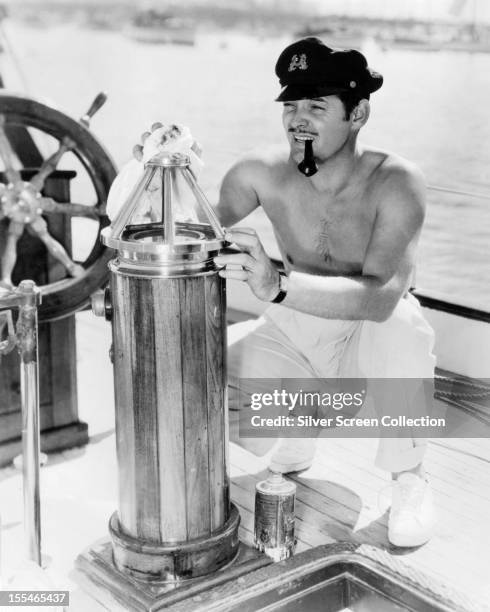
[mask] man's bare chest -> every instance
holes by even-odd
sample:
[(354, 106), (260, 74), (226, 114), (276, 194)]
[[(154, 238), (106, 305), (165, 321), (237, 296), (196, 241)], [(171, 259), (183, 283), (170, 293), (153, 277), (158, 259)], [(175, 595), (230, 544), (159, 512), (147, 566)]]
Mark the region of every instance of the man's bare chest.
[(262, 206), (272, 223), (285, 262), (294, 268), (317, 273), (355, 273), (361, 270), (374, 225), (375, 211), (368, 201), (359, 196), (348, 198), (313, 198), (305, 194), (283, 194), (262, 200)]

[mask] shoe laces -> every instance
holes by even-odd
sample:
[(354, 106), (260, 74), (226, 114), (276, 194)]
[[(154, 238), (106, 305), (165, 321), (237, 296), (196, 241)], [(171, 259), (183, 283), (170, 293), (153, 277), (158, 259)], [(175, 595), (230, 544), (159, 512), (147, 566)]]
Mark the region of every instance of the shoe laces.
[(412, 482), (406, 483), (397, 481), (395, 485), (397, 488), (398, 494), (396, 498), (393, 498), (397, 500), (395, 511), (416, 511), (420, 508), (423, 501), (426, 487), (426, 481), (420, 478), (420, 482)]
[(397, 480), (393, 481), (381, 489), (378, 494), (378, 510), (384, 514), (391, 504), (394, 511), (414, 511), (420, 508), (424, 498), (425, 490), (427, 482), (421, 478), (422, 482), (415, 482), (404, 483)]

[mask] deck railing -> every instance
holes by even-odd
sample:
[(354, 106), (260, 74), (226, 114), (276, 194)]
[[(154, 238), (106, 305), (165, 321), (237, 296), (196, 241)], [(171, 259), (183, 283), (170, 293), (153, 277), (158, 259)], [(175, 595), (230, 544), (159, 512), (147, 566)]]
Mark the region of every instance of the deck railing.
[[(441, 311), (466, 318), (486, 322), (490, 322), (490, 303), (488, 309), (484, 308), (469, 306), (450, 298), (445, 294), (428, 289), (415, 286), (410, 290), (420, 302), (423, 307)], [(490, 208), (490, 194), (486, 194), (465, 189), (458, 189), (451, 187), (444, 187), (439, 185), (429, 184), (428, 187), (429, 192), (441, 193), (468, 198), (487, 201)], [(486, 278), (482, 282), (489, 282)]]

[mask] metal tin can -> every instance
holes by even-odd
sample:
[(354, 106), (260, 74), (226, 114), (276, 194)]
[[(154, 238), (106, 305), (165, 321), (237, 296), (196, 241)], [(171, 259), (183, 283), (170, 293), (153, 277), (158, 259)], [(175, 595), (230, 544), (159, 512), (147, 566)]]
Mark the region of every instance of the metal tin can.
[(272, 472), (267, 479), (256, 484), (254, 542), (256, 548), (264, 553), (275, 561), (280, 561), (293, 555), (295, 545), (294, 528), (295, 514), (294, 510), (296, 487), (295, 483), (285, 480), (282, 474)]

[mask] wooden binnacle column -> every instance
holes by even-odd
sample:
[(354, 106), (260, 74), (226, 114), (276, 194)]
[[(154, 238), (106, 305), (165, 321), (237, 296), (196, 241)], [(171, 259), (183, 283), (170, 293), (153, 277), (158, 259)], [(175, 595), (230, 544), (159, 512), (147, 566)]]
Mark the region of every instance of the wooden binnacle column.
[(137, 577), (162, 580), (195, 577), (216, 570), (232, 560), (237, 550), (238, 511), (230, 505), (229, 486), (225, 364), (226, 352), (225, 298), (224, 281), (213, 271), (182, 278), (139, 278), (125, 273), (116, 262), (111, 264), (111, 298), (113, 309), (113, 322), (117, 449), (119, 470), (119, 513), (111, 517), (110, 528), (114, 546), (114, 558), (117, 566)]
[[(148, 162), (143, 175), (111, 226), (102, 231), (103, 242), (117, 251), (117, 258), (110, 263), (110, 296), (101, 296), (97, 312), (101, 315), (110, 306), (112, 320), (116, 414), (116, 432), (119, 478), (119, 510), (109, 519), (114, 561), (120, 571), (148, 582), (177, 581), (209, 574), (232, 562), (238, 551), (239, 512), (230, 501), (229, 488), (226, 359), (225, 286), (212, 260), (224, 243), (224, 233), (189, 168), (189, 160), (186, 156), (162, 154)], [(194, 196), (196, 208), (189, 207), (189, 198), (181, 197), (186, 186)], [(152, 206), (149, 223), (143, 224), (148, 205)], [(174, 210), (175, 198), (181, 199)]]

